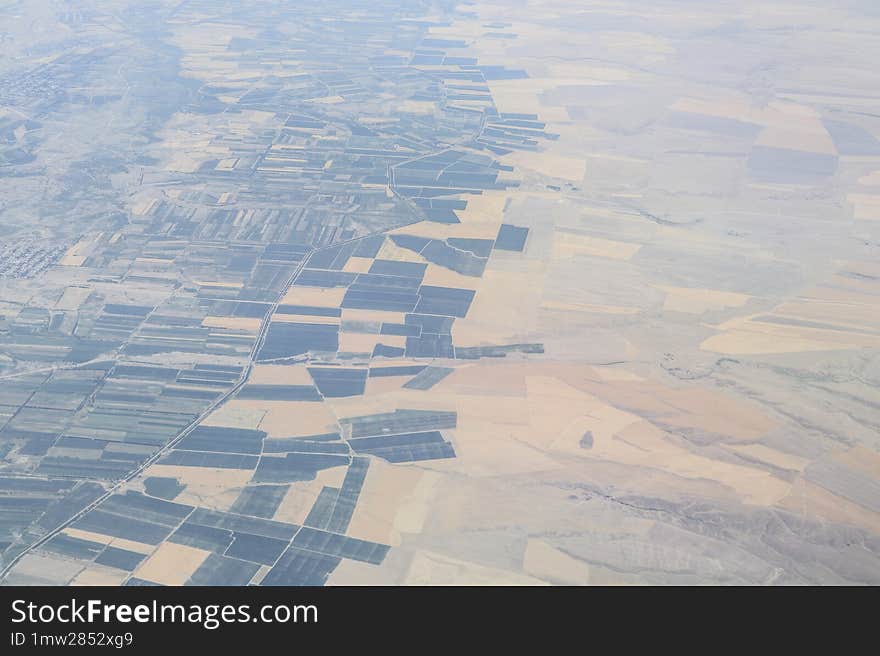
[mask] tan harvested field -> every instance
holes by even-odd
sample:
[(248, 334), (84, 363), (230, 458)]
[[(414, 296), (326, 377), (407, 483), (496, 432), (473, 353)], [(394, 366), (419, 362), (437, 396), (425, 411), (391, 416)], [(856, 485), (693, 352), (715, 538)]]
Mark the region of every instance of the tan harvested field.
[(174, 499), (179, 502), (217, 510), (228, 510), (234, 502), (251, 477), (251, 471), (235, 469), (154, 464), (145, 473), (149, 476), (167, 477), (174, 478), (186, 488)]
[(421, 263), (425, 261), (419, 254), (407, 249), (402, 248), (396, 245), (390, 240), (385, 240), (375, 259), (381, 259)]
[(312, 380), (305, 366), (258, 364), (254, 366), (248, 381), (251, 384), (278, 385), (312, 385)]
[(367, 273), (373, 262), (373, 258), (355, 257), (351, 257), (343, 268), (343, 271), (354, 273)]
[(229, 403), (234, 407), (265, 412), (257, 428), (266, 432), (269, 437), (281, 437), (320, 434), (332, 431), (336, 425), (336, 419), (324, 403), (288, 401), (234, 400)]
[(291, 286), (281, 300), (282, 304), (290, 304), (320, 307), (339, 307), (346, 290), (343, 288), (324, 288), (300, 286)]
[(360, 539), (398, 546), (401, 541), (401, 530), (411, 531), (420, 524), (420, 513), (425, 492), (422, 479), (429, 474), (412, 467), (397, 467), (378, 460), (370, 467), (359, 497), (347, 534)]
[(480, 283), (479, 278), (462, 274), (444, 267), (434, 264), (428, 264), (423, 279), (423, 284), (438, 286), (458, 288), (472, 288)]
[(203, 327), (216, 328), (224, 328), (232, 330), (240, 330), (252, 332), (257, 332), (262, 322), (258, 319), (234, 317), (213, 317), (209, 316), (204, 319), (202, 323)]
[(112, 586), (121, 585), (128, 576), (127, 572), (112, 568), (99, 567), (86, 568), (75, 577), (70, 583), (70, 585), (77, 586)]
[(694, 314), (701, 314), (707, 311), (724, 309), (730, 307), (741, 307), (751, 299), (749, 295), (705, 289), (662, 286), (658, 288), (667, 293), (663, 306), (664, 310)]
[(390, 376), (374, 377), (368, 378), (366, 385), (366, 395), (372, 396), (382, 394), (399, 389), (413, 377), (410, 375), (402, 376)]
[(192, 547), (168, 542), (164, 542), (136, 569), (135, 574), (140, 578), (165, 585), (183, 585), (198, 568), (210, 554), (210, 552)]
[(271, 318), (271, 322), (288, 323), (299, 323), (329, 325), (339, 325), (340, 321), (339, 317), (332, 317), (309, 315), (304, 315), (280, 313), (274, 313)]
[(154, 549), (153, 545), (133, 541), (104, 535), (71, 527), (64, 529), (64, 533), (73, 537), (91, 541), (143, 554), (148, 554)]
[(348, 322), (383, 323), (381, 322), (394, 323), (402, 323), (405, 319), (405, 313), (393, 311), (357, 309), (349, 308), (342, 308), (342, 320)]
[(205, 426), (219, 426), (237, 428), (256, 429), (259, 425), (266, 413), (266, 409), (258, 408), (248, 407), (231, 403), (226, 403), (210, 414), (200, 423)]

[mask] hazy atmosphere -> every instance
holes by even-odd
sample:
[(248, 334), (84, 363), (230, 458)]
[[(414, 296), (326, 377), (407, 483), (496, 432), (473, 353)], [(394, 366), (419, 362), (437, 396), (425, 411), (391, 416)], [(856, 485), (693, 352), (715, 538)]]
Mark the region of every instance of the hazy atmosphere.
[(345, 585), (880, 584), (880, 7), (876, 2), (514, 1), (0, 0), (0, 582), (18, 585)]

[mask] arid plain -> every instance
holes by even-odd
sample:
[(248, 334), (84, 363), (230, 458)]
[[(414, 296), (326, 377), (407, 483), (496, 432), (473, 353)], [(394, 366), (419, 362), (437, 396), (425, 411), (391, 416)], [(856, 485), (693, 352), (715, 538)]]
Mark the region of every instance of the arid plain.
[[(524, 2), (516, 5), (476, 3), (476, 17), (431, 32), (470, 40), (479, 60), (526, 69), (530, 79), (489, 82), (500, 112), (537, 113), (560, 138), (537, 152), (518, 152), (506, 158), (523, 176), (521, 189), (483, 198), (450, 229), (468, 237), (484, 234), (484, 220), (529, 226), (525, 257), (492, 257), (469, 315), (455, 324), (456, 345), (541, 341), (546, 354), (460, 366), (431, 390), (433, 402), (459, 412), (455, 460), (376, 478), (394, 549), (379, 569), (344, 562), (330, 583), (880, 583), (880, 215), (880, 95), (870, 81), (880, 18), (867, 2), (833, 10), (817, 3), (602, 3)], [(364, 402), (380, 404), (401, 392), (369, 389)], [(486, 25), (496, 23), (502, 36), (481, 40)], [(399, 510), (388, 510), (395, 489)]]

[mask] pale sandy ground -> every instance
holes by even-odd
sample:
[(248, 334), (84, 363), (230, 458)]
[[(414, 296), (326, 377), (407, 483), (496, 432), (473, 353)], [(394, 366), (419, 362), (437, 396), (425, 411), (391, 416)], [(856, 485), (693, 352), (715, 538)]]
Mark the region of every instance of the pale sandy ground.
[(628, 260), (639, 250), (640, 245), (604, 239), (587, 235), (582, 235), (567, 231), (560, 231), (555, 234), (553, 249), (553, 258), (558, 260), (580, 256), (589, 256)]
[(69, 248), (59, 262), (60, 265), (77, 267), (82, 266), (88, 257), (93, 252), (95, 247), (103, 236), (103, 232), (97, 234), (83, 237), (75, 244)]
[(134, 576), (150, 581), (166, 585), (183, 585), (205, 560), (210, 555), (209, 551), (169, 542), (164, 542), (146, 559), (142, 562), (134, 572)]
[(74, 537), (99, 543), (144, 554), (149, 554), (155, 547), (151, 545), (121, 538), (108, 536), (89, 531), (69, 527), (64, 529), (64, 533)]
[(368, 378), (366, 388), (366, 394), (372, 396), (399, 389), (413, 378), (412, 374), (404, 376), (390, 376), (372, 377)]
[(62, 585), (67, 584), (84, 570), (80, 563), (46, 554), (29, 553), (24, 555), (16, 567), (11, 583), (18, 581), (24, 584), (35, 585)]
[(261, 408), (256, 408), (244, 407), (239, 404), (231, 402), (222, 405), (218, 408), (202, 421), (201, 425), (210, 426), (219, 426), (237, 428), (257, 429), (261, 422), (267, 411)]
[(386, 239), (382, 246), (377, 254), (376, 259), (393, 260), (407, 262), (415, 262), (420, 263), (426, 261), (419, 254), (411, 250), (400, 247), (395, 244), (390, 239)]
[(415, 467), (404, 467), (391, 465), (381, 460), (374, 460), (370, 466), (347, 534), (357, 538), (397, 546), (401, 540), (400, 531), (419, 527), (419, 516), (420, 502), (425, 492), (425, 485), (421, 484), (427, 473)]
[(355, 257), (351, 257), (343, 268), (343, 271), (353, 273), (367, 273), (372, 265), (373, 261), (373, 258)]
[(261, 320), (257, 318), (223, 317), (208, 316), (203, 319), (202, 324), (204, 327), (215, 328), (224, 328), (232, 330), (240, 330), (250, 332), (258, 332), (261, 326)]
[(312, 385), (313, 381), (305, 366), (258, 364), (253, 367), (247, 383), (251, 384), (282, 385)]
[[(331, 577), (331, 583), (529, 583), (878, 582), (880, 443), (869, 427), (876, 426), (880, 275), (867, 250), (847, 241), (851, 228), (876, 238), (870, 220), (877, 217), (878, 158), (851, 158), (838, 198), (805, 201), (793, 187), (748, 180), (744, 160), (751, 145), (839, 156), (821, 108), (782, 98), (761, 102), (744, 93), (681, 81), (658, 93), (638, 67), (678, 66), (671, 58), (683, 45), (673, 37), (599, 30), (580, 53), (565, 37), (564, 21), (529, 22), (526, 11), (512, 19), (500, 4), (477, 3), (479, 19), (508, 21), (515, 40), (480, 40), (477, 23), (463, 20), (433, 30), (442, 38), (467, 38), (475, 55), (528, 70), (534, 79), (490, 83), (500, 111), (536, 113), (563, 137), (540, 152), (507, 157), (532, 184), (581, 181), (588, 199), (528, 189), (510, 193), (503, 215), (489, 214), (478, 225), (504, 221), (532, 228), (524, 254), (493, 253), (468, 317), (454, 324), (457, 346), (533, 341), (545, 343), (546, 356), (462, 364), (424, 397), (424, 407), (455, 407), (459, 426), (450, 433), (458, 457), (400, 467), (432, 474), (432, 490), (412, 530), (392, 532), (393, 500), (366, 527), (398, 547), (378, 569), (345, 561)], [(672, 111), (753, 125), (750, 141), (704, 131), (667, 133), (685, 149), (741, 148), (738, 166), (721, 165), (709, 155), (675, 160), (692, 170), (652, 170), (654, 144), (634, 127), (653, 110), (632, 108), (632, 120), (615, 100), (628, 86), (649, 91)], [(367, 399), (334, 403), (340, 415), (415, 406), (415, 396), (391, 384), (369, 387)], [(401, 231), (425, 237), (474, 236), (468, 208), (460, 226), (410, 226)], [(586, 118), (545, 101), (555, 92), (583, 95)], [(529, 3), (532, 15), (572, 16), (569, 3)], [(610, 63), (605, 68), (554, 60), (554, 55), (587, 58), (594, 52)], [(842, 105), (859, 106), (859, 81), (843, 88)], [(450, 284), (462, 278), (431, 264), (426, 276)], [(830, 452), (837, 478), (810, 473)], [(843, 535), (855, 535), (853, 547), (842, 552), (831, 545)], [(736, 206), (739, 225), (710, 213)], [(690, 19), (715, 25), (716, 14), (707, 8)], [(731, 195), (719, 201), (701, 194), (700, 185)], [(675, 199), (652, 187), (652, 179), (680, 194)], [(778, 21), (797, 15), (793, 5), (782, 5)], [(411, 254), (386, 249), (388, 257), (417, 261)], [(850, 30), (859, 22), (827, 14)], [(774, 225), (785, 237), (772, 236), (768, 220), (783, 215)], [(625, 136), (607, 130), (625, 125)]]
[(320, 307), (339, 307), (345, 294), (346, 288), (324, 288), (301, 286), (291, 286), (280, 302), (284, 304), (302, 305)]
[(336, 419), (325, 403), (290, 401), (269, 401), (245, 399), (234, 399), (228, 403), (233, 407), (262, 412), (263, 416), (257, 428), (266, 432), (270, 438), (275, 437), (302, 436), (320, 434), (331, 432), (336, 429)]
[(716, 310), (731, 307), (742, 307), (749, 299), (749, 295), (707, 289), (659, 286), (667, 295), (663, 305), (664, 310), (697, 314), (701, 314), (709, 310)]
[(351, 321), (371, 323), (371, 322), (380, 323), (386, 322), (389, 323), (404, 323), (406, 313), (402, 312), (375, 310), (344, 308), (342, 310), (342, 320), (347, 322)]
[(175, 498), (175, 502), (219, 510), (228, 510), (236, 500), (242, 489), (252, 477), (251, 470), (242, 470), (222, 468), (192, 467), (173, 465), (153, 464), (146, 472), (147, 476), (167, 477), (176, 478), (180, 484), (187, 487)]
[(326, 325), (340, 325), (340, 318), (336, 317), (331, 317), (311, 315), (306, 315), (279, 313), (274, 313), (271, 318), (271, 322), (317, 324)]
[(113, 568), (96, 566), (84, 570), (71, 581), (69, 585), (80, 586), (108, 586), (121, 585), (128, 576), (127, 572)]

